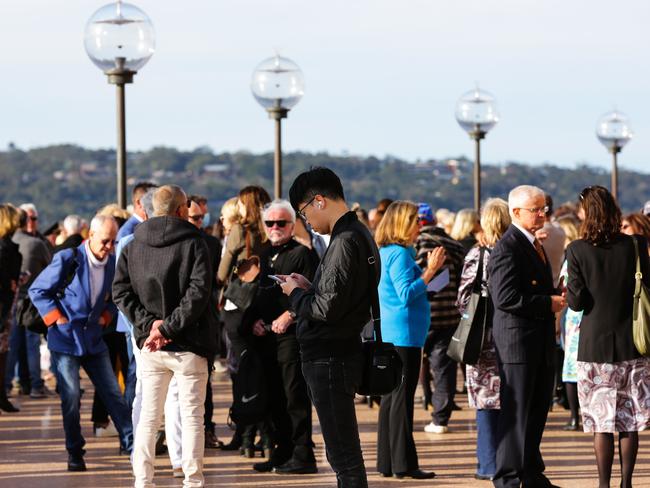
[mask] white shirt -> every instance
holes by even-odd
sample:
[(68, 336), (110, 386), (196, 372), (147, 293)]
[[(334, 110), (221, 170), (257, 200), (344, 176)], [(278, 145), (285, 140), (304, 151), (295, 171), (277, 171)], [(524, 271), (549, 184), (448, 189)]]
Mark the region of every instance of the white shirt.
[(533, 246), (534, 247), (535, 236), (527, 230), (525, 229), (521, 226), (513, 221), (512, 224), (513, 225), (522, 232)]

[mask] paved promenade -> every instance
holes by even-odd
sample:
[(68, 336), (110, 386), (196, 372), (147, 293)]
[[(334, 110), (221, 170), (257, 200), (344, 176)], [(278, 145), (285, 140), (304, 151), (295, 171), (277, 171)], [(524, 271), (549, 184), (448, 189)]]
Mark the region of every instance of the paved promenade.
[[(119, 455), (117, 438), (93, 438), (90, 420), (92, 385), (84, 379), (86, 392), (82, 401), (82, 428), (87, 441), (86, 462), (89, 470), (84, 473), (68, 473), (58, 397), (34, 401), (27, 397), (14, 395), (12, 400), (22, 408), (18, 414), (0, 414), (0, 488), (123, 487), (133, 486), (128, 458)], [(371, 487), (491, 487), (492, 483), (474, 480), (475, 459), (474, 455), (475, 443), (474, 412), (468, 409), (466, 398), (459, 394), (460, 412), (455, 412), (450, 424), (451, 432), (443, 435), (425, 434), (422, 429), (431, 416), (420, 408), (416, 409), (416, 441), (422, 469), (433, 470), (438, 474), (434, 480), (418, 481), (381, 478), (373, 469), (376, 459), (376, 424), (378, 409), (359, 404), (358, 410), (363, 448)], [(596, 474), (591, 436), (583, 433), (566, 433), (560, 428), (568, 420), (568, 412), (556, 409), (550, 415), (542, 447), (547, 466), (547, 475), (558, 486), (570, 488), (597, 487)], [(320, 432), (316, 420), (314, 430), (320, 472), (316, 475), (288, 476), (255, 473), (251, 468), (252, 460), (217, 450), (206, 450), (205, 467), (207, 487), (301, 487), (320, 488), (336, 486), (335, 478), (326, 461)], [(230, 386), (226, 377), (220, 376), (214, 379), (215, 419), (220, 425), (218, 433), (221, 440), (228, 440), (231, 434), (225, 424)], [(634, 487), (650, 487), (650, 434), (642, 433)], [(183, 482), (172, 478), (168, 457), (157, 457), (156, 485), (160, 487), (181, 487)], [(611, 486), (619, 486), (617, 462)]]

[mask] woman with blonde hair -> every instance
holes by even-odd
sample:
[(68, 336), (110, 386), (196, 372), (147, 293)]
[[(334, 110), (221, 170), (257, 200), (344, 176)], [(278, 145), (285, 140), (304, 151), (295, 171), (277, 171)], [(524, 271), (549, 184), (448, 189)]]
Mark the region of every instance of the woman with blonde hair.
[(477, 236), (481, 231), (481, 225), (479, 216), (477, 212), (471, 209), (461, 209), (456, 215), (450, 235), (450, 237), (461, 243), (467, 252), (478, 242)]
[(418, 207), (415, 203), (404, 201), (394, 201), (387, 209), (376, 230), (375, 236), (379, 249), (382, 263), (380, 284), (378, 290), (382, 316), (382, 335), (384, 340), (394, 344), (403, 364), (403, 381), (397, 389), (382, 397), (378, 422), (377, 470), (384, 476), (393, 476), (401, 478), (427, 479), (435, 477), (435, 473), (422, 471), (419, 467), (417, 454), (412, 434), (413, 426), (414, 395), (418, 382), (422, 357), (422, 351), (430, 321), (427, 285), (444, 263), (445, 251), (441, 246), (428, 254), (426, 267), (423, 271), (416, 263), (414, 244), (419, 234)]
[[(262, 220), (262, 207), (271, 201), (270, 196), (261, 186), (247, 186), (239, 192), (237, 200), (237, 215), (230, 218), (231, 225), (226, 240), (222, 257), (217, 274), (218, 283), (225, 286), (226, 290), (233, 271), (239, 262), (252, 256), (261, 256), (268, 241)], [(228, 353), (230, 371), (233, 376), (237, 371), (241, 354), (249, 345), (247, 334), (242, 329), (242, 322), (246, 311), (239, 308), (229, 300), (226, 300), (222, 313), (225, 331), (230, 345)], [(253, 454), (253, 439), (254, 429), (250, 426), (237, 425), (237, 429), (230, 443), (221, 448), (227, 450), (241, 450), (251, 458)]]
[[(486, 321), (486, 333), (478, 362), (474, 365), (466, 365), (466, 376), (468, 388), (469, 405), (477, 410), (476, 418), (477, 424), (477, 451), (478, 464), (475, 479), (491, 480), (496, 472), (496, 452), (497, 446), (496, 431), (500, 408), (500, 380), (495, 347), (492, 334), (493, 305), (488, 301), (488, 315)], [(487, 200), (482, 210), (480, 225), (483, 230), (483, 245), (472, 248), (466, 255), (458, 295), (457, 306), (461, 314), (465, 313), (475, 284), (480, 286), (482, 296), (489, 296), (487, 271), (490, 254), (496, 243), (506, 231), (511, 222), (507, 201), (497, 198)], [(481, 283), (476, 283), (479, 266), (482, 260)]]
[(12, 241), (13, 234), (20, 227), (20, 213), (13, 205), (5, 203), (0, 205), (0, 378), (4, 384), (0, 391), (0, 409), (10, 413), (20, 411), (7, 398), (4, 382), (10, 331), (12, 324), (12, 314), (19, 282), (22, 261), (22, 257), (19, 251), (19, 246)]

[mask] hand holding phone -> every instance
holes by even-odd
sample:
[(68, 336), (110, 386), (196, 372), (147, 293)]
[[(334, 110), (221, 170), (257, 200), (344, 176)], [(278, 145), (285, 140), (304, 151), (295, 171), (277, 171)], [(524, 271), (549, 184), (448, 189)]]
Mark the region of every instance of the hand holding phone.
[(279, 283), (280, 284), (285, 282), (285, 279), (277, 275), (268, 275), (269, 278), (277, 283)]

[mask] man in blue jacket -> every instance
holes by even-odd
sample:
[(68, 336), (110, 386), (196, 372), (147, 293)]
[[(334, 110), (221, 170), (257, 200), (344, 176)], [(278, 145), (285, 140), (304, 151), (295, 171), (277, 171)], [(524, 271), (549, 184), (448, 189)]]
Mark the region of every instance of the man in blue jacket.
[(108, 216), (96, 216), (91, 223), (88, 240), (76, 248), (64, 250), (55, 255), (52, 262), (35, 280), (29, 290), (30, 297), (48, 327), (48, 347), (57, 372), (57, 381), (61, 401), (69, 471), (86, 471), (83, 457), (85, 441), (81, 433), (80, 422), (80, 392), (79, 369), (83, 366), (105, 405), (120, 435), (120, 452), (131, 452), (133, 437), (129, 410), (121, 393), (110, 363), (107, 347), (102, 338), (102, 330), (116, 313), (116, 307), (112, 302), (111, 291), (116, 259), (112, 253), (117, 233), (117, 225), (114, 219)]

